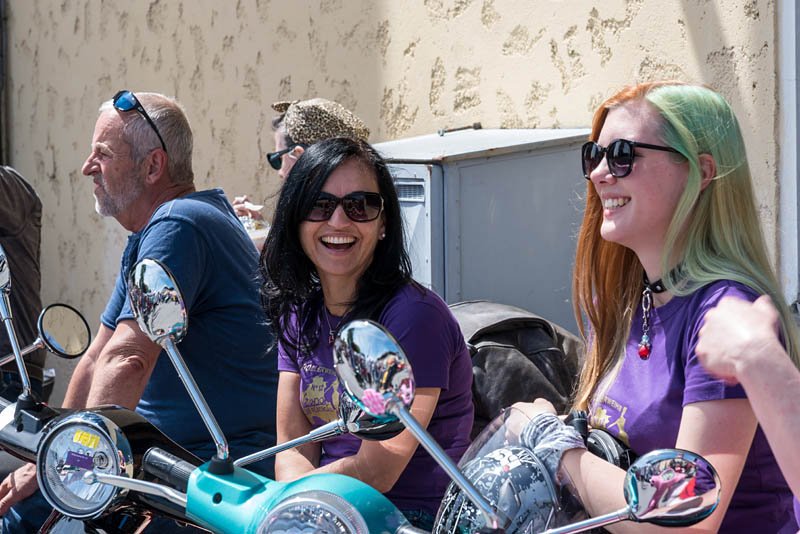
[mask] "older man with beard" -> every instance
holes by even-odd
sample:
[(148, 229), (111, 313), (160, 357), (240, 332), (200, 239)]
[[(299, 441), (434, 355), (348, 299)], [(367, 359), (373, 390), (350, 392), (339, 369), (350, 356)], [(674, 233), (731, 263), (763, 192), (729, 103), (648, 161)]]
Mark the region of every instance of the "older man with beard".
[[(276, 357), (269, 349), (272, 339), (259, 301), (256, 251), (221, 189), (197, 191), (192, 178), (192, 132), (182, 107), (173, 99), (154, 93), (120, 92), (100, 107), (89, 154), (81, 171), (93, 179), (97, 213), (113, 218), (131, 233), (121, 261), (121, 268), (94, 341), (76, 368), (69, 385), (63, 406), (75, 409), (113, 403), (137, 410), (178, 443), (205, 460), (216, 452), (208, 432), (166, 355), (138, 328), (127, 297), (127, 273), (142, 258), (158, 259), (173, 272), (184, 297), (191, 326), (180, 347), (189, 367), (228, 438), (232, 457), (248, 454), (275, 443)], [(0, 508), (5, 532), (30, 532), (38, 528), (49, 510), (39, 495), (21, 502), (36, 491), (35, 466), (28, 465), (11, 474), (0, 486)], [(272, 465), (261, 465), (261, 472), (271, 476)]]

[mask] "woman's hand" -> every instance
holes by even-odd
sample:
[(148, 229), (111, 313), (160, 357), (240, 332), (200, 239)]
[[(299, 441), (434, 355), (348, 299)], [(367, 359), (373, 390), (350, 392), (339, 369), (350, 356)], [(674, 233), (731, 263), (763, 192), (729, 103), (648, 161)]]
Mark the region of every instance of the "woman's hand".
[(262, 220), (263, 218), (261, 211), (264, 207), (263, 205), (256, 205), (251, 203), (247, 195), (235, 197), (232, 205), (236, 215), (240, 217), (242, 216), (249, 217), (253, 219)]
[(752, 364), (762, 356), (781, 353), (782, 349), (777, 335), (779, 316), (769, 297), (765, 295), (751, 303), (745, 300), (729, 297), (721, 299), (718, 305), (706, 313), (703, 326), (698, 333), (698, 342), (695, 351), (701, 363), (708, 371), (730, 383), (737, 383), (744, 366)]

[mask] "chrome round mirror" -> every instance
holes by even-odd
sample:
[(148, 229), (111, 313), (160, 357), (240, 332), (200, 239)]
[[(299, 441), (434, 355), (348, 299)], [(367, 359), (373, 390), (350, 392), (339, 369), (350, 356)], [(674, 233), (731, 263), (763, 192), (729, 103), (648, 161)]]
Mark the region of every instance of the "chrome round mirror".
[(718, 505), (720, 494), (720, 480), (713, 466), (701, 456), (691, 452), (679, 449), (661, 449), (642, 455), (628, 470), (625, 481), (625, 496), (632, 520), (664, 526), (686, 526), (694, 524), (708, 517)]
[(0, 292), (6, 292), (10, 290), (10, 273), (8, 264), (7, 257), (1, 245), (0, 247)]
[(168, 337), (177, 343), (182, 339), (186, 332), (187, 326), (187, 315), (181, 293), (173, 276), (165, 266), (156, 260), (144, 259), (136, 264), (129, 275), (128, 284), (128, 289), (132, 310), (142, 331), (153, 341), (160, 344), (161, 339)]
[(369, 320), (356, 320), (350, 322), (340, 330), (334, 344), (334, 368), (347, 393), (362, 410), (384, 422), (389, 421), (393, 416), (387, 413), (387, 403), (397, 398), (408, 407), (413, 402), (415, 385), (411, 368), (399, 344), (381, 325)]
[(86, 351), (89, 346), (91, 338), (90, 328), (84, 317), (77, 310), (65, 304), (53, 304), (46, 307), (39, 316), (37, 324), (40, 338), (49, 351), (59, 356), (70, 359), (79, 357)]

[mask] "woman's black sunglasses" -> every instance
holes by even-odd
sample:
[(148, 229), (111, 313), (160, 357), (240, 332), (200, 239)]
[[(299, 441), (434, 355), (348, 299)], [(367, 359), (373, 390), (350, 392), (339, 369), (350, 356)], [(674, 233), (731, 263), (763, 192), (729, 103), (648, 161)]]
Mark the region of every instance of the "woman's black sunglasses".
[(323, 192), (319, 194), (310, 211), (306, 216), (304, 220), (315, 222), (321, 222), (329, 220), (340, 202), (347, 217), (354, 222), (369, 222), (379, 217), (383, 208), (383, 199), (379, 193), (358, 191), (347, 194), (343, 198)]
[(599, 165), (605, 155), (610, 174), (617, 178), (627, 177), (631, 172), (636, 154), (634, 148), (642, 148), (679, 153), (675, 148), (631, 141), (624, 139), (618, 139), (611, 142), (607, 147), (603, 147), (592, 141), (585, 143), (581, 149), (582, 166), (584, 177), (588, 180), (592, 171)]
[(158, 137), (164, 151), (167, 152), (166, 145), (160, 133), (155, 124), (137, 98), (134, 93), (128, 90), (121, 90), (116, 93), (112, 100), (113, 105), (117, 110), (125, 112), (132, 111), (136, 111), (142, 115), (146, 120)]

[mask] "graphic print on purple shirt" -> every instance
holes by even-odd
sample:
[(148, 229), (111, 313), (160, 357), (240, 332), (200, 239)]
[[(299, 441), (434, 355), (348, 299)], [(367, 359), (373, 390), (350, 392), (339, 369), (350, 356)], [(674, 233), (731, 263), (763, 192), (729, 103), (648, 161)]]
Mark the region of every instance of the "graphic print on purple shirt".
[[(406, 285), (388, 303), (378, 319), (399, 342), (412, 366), (417, 388), (441, 388), (441, 394), (427, 430), (454, 460), (458, 461), (469, 444), (469, 436), (473, 421), (473, 408), (471, 392), (472, 374), (471, 359), (459, 327), (446, 304), (436, 294), (413, 285)], [(279, 344), (278, 371), (300, 374), (299, 402), (312, 426), (316, 428), (337, 418), (339, 401), (344, 392), (333, 370), (332, 346), (327, 343), (327, 335), (320, 335), (318, 342), (307, 355), (301, 355), (298, 361)], [(424, 510), (434, 515), (450, 479), (423, 448), (418, 447), (405, 470), (387, 496), (402, 510)], [(320, 466), (356, 454), (362, 441), (353, 436), (344, 435), (322, 442)], [(341, 318), (330, 315), (315, 322), (320, 332), (328, 332), (327, 320), (336, 327)]]
[[(642, 315), (635, 312), (624, 360), (610, 387), (603, 382), (590, 406), (590, 422), (592, 426), (605, 429), (627, 444), (639, 455), (658, 448), (675, 447), (684, 405), (705, 401), (747, 398), (740, 385), (731, 386), (709, 375), (703, 368), (695, 354), (698, 333), (706, 312), (715, 306), (723, 296), (732, 296), (752, 301), (758, 296), (746, 286), (731, 281), (719, 281), (709, 284), (686, 297), (674, 297), (665, 305), (652, 309), (650, 314), (652, 351), (649, 360), (642, 360), (638, 354), (638, 344), (642, 334)], [(720, 532), (748, 531), (779, 532), (785, 527), (797, 529), (792, 508), (792, 495), (779, 469), (760, 426), (757, 431)]]

